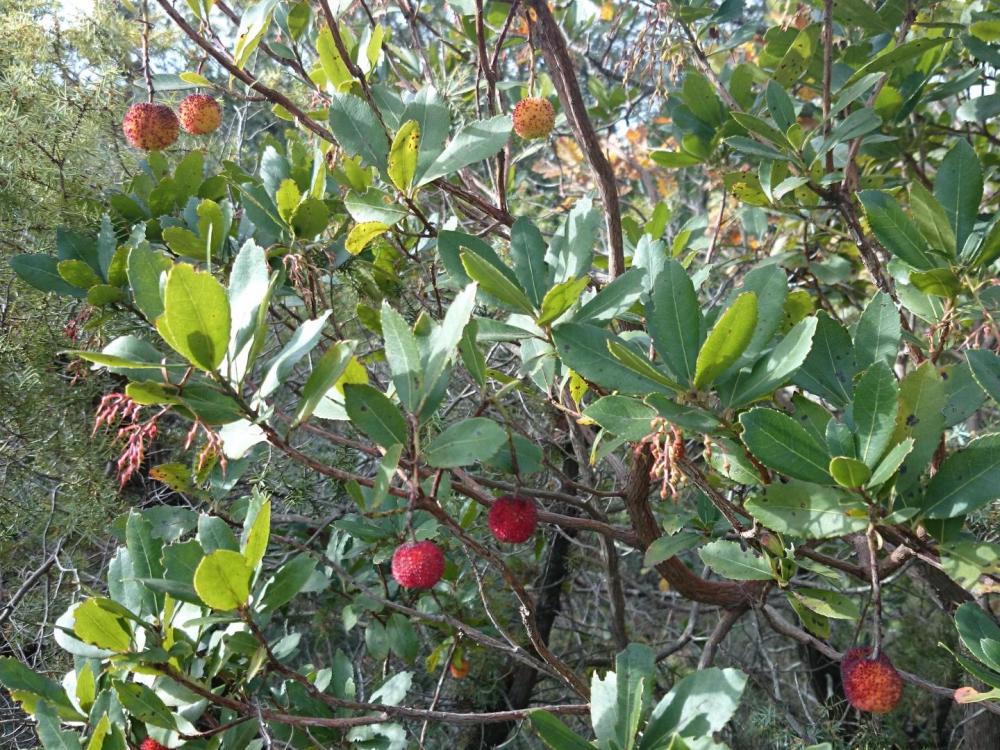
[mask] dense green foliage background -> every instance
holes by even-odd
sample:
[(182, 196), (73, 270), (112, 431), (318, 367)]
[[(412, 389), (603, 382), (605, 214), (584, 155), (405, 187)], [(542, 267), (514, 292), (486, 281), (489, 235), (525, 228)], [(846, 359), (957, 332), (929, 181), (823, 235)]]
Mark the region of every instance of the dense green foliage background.
[[(150, 736), (172, 747), (590, 747), (689, 748), (996, 747), (1000, 741), (1000, 633), (994, 621), (1000, 558), (996, 261), (1000, 253), (996, 192), (1000, 7), (994, 1), (554, 2), (432, 2), (95, 3), (92, 12), (67, 20), (56, 3), (0, 1), (0, 674), (0, 747), (127, 748)], [(119, 129), (125, 108), (146, 98), (141, 49), (145, 14), (156, 99), (172, 104), (199, 87), (223, 102), (223, 128), (148, 156), (127, 147)], [(908, 687), (897, 711), (878, 718), (849, 709), (836, 662), (850, 645), (875, 642), (905, 674)], [(448, 556), (444, 582), (427, 595), (399, 589), (388, 572), (393, 548), (412, 537), (436, 539)], [(516, 549), (495, 544), (484, 521), (492, 497), (513, 490), (535, 498), (544, 514), (534, 540)], [(537, 142), (510, 136), (512, 105), (529, 94), (557, 104), (556, 132)], [(112, 408), (124, 395), (145, 405), (133, 423)], [(978, 701), (954, 702), (956, 687), (974, 686)], [(397, 135), (417, 120), (416, 146)], [(143, 282), (132, 261), (159, 267)]]

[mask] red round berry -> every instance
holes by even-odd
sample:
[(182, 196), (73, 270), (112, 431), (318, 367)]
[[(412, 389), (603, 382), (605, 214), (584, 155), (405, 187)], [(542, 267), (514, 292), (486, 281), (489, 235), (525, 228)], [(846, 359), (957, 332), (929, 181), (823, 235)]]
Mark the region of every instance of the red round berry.
[(445, 565), (445, 559), (442, 551), (433, 541), (426, 541), (404, 543), (395, 550), (391, 565), (393, 578), (404, 588), (422, 590), (431, 589), (442, 577)]
[(526, 541), (533, 535), (537, 525), (537, 509), (534, 501), (528, 498), (511, 495), (507, 495), (497, 499), (490, 508), (488, 515), (488, 525), (496, 539), (502, 542), (513, 543), (521, 543)]
[(168, 750), (166, 747), (151, 737), (147, 737), (140, 743), (140, 750)]
[(886, 655), (882, 654), (876, 659), (870, 659), (871, 648), (851, 648), (844, 656), (841, 662), (841, 673), (846, 697), (852, 706), (860, 710), (883, 715), (893, 710), (901, 699), (903, 686), (901, 677)]
[(130, 145), (148, 151), (161, 150), (176, 142), (179, 131), (179, 125), (177, 117), (171, 108), (162, 104), (138, 103), (131, 106), (123, 119), (122, 128), (125, 136)]
[(183, 99), (178, 106), (178, 113), (181, 125), (186, 132), (195, 135), (204, 135), (212, 133), (220, 126), (222, 114), (219, 104), (212, 96), (205, 94), (191, 94)]

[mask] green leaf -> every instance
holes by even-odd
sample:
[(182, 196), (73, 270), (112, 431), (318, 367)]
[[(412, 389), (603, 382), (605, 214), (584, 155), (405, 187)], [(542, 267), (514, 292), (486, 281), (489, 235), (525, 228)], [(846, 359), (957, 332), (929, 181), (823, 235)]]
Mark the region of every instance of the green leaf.
[[(115, 609), (119, 606), (109, 600), (90, 598), (81, 603), (75, 610), (74, 633), (82, 641), (101, 648), (121, 653), (129, 652), (132, 644), (132, 634), (125, 618)], [(101, 606), (106, 603), (113, 606)]]
[(941, 203), (918, 181), (913, 181), (909, 187), (909, 194), (912, 213), (921, 233), (934, 250), (949, 258), (955, 259), (957, 249), (955, 233), (951, 226), (947, 213)]
[(871, 476), (871, 469), (864, 463), (848, 456), (837, 456), (831, 459), (829, 466), (829, 471), (831, 475), (838, 484), (847, 488), (859, 488), (865, 486)]
[(894, 432), (898, 408), (898, 386), (895, 375), (884, 361), (878, 361), (862, 374), (857, 383), (853, 405), (853, 417), (856, 429), (855, 436), (858, 458), (870, 468), (874, 468), (890, 443)]
[(552, 337), (559, 355), (565, 365), (587, 379), (603, 387), (627, 393), (647, 394), (651, 391), (664, 391), (663, 385), (635, 371), (618, 360), (609, 350), (609, 345), (621, 343), (613, 334), (591, 325), (574, 323), (564, 323), (552, 329)]
[(588, 322), (599, 323), (609, 321), (626, 311), (639, 299), (645, 285), (646, 270), (635, 266), (624, 273), (605, 286), (573, 314), (573, 322)]
[(736, 362), (751, 341), (757, 322), (757, 295), (751, 291), (739, 295), (733, 303), (719, 318), (708, 334), (698, 354), (693, 384), (696, 389), (701, 389), (710, 384), (731, 365)]
[(927, 487), (925, 515), (930, 518), (950, 518), (965, 515), (1000, 497), (1000, 434), (991, 434), (974, 439), (964, 448), (945, 459)]
[(966, 356), (974, 378), (982, 388), (996, 403), (1000, 404), (1000, 357), (991, 351), (980, 349), (966, 351)]
[(44, 292), (54, 292), (58, 294), (81, 298), (85, 296), (84, 291), (66, 282), (60, 275), (58, 271), (58, 263), (55, 258), (42, 254), (26, 254), (13, 255), (10, 261), (11, 267), (20, 278), (33, 287)]
[(962, 283), (951, 268), (936, 268), (928, 271), (914, 271), (910, 273), (909, 278), (910, 284), (925, 295), (931, 295), (946, 298), (954, 298), (962, 288)]
[(386, 629), (386, 633), (391, 652), (404, 662), (411, 663), (416, 659), (420, 650), (420, 643), (415, 628), (408, 618), (399, 613), (394, 613), (389, 619)]
[(205, 261), (209, 258), (208, 248), (206, 242), (188, 229), (180, 226), (169, 226), (162, 230), (162, 238), (172, 252), (178, 255), (200, 261)]
[(60, 277), (68, 283), (80, 289), (88, 289), (93, 286), (102, 283), (102, 279), (98, 275), (86, 262), (76, 259), (58, 261), (57, 268)]
[(377, 221), (370, 221), (357, 224), (351, 229), (345, 242), (345, 246), (348, 252), (354, 255), (361, 253), (368, 244), (378, 237), (387, 232), (391, 228), (387, 224)]
[(490, 262), (474, 252), (463, 250), (459, 252), (462, 265), (469, 278), (479, 283), (481, 289), (500, 301), (508, 309), (533, 316), (535, 312), (534, 308), (524, 291), (512, 282)]
[[(791, 145), (783, 132), (760, 118), (748, 114), (737, 112), (730, 112), (731, 117), (745, 129), (767, 140), (783, 149), (792, 150)], [(787, 155), (775, 150), (772, 155), (765, 156), (763, 158), (786, 159)], [(749, 139), (741, 138), (740, 143), (744, 146)], [(737, 148), (731, 138), (726, 141)], [(749, 141), (757, 147), (762, 147), (755, 141)], [(754, 154), (754, 151), (740, 148), (748, 153)], [(772, 81), (768, 88), (769, 92), (772, 85), (777, 85)], [(794, 112), (791, 119), (794, 123)], [(767, 147), (768, 152), (774, 150)], [(763, 155), (761, 152), (755, 155)]]
[(955, 613), (955, 622), (961, 640), (971, 653), (984, 664), (994, 670), (1000, 671), (1000, 629), (988, 614), (975, 603), (967, 602), (959, 607)]
[(537, 227), (528, 219), (522, 217), (515, 221), (511, 229), (510, 254), (514, 264), (514, 272), (520, 285), (526, 292), (532, 304), (536, 306), (540, 305), (550, 286), (549, 270), (545, 262), (546, 244)]
[(336, 46), (331, 29), (328, 25), (324, 24), (316, 36), (316, 47), (323, 73), (329, 86), (335, 90), (342, 90), (350, 87), (353, 77), (347, 65), (341, 56)]
[(915, 444), (912, 438), (906, 438), (891, 449), (874, 470), (866, 486), (870, 488), (876, 488), (883, 484), (891, 478), (899, 468)]
[(652, 568), (664, 561), (682, 552), (697, 546), (704, 537), (699, 533), (687, 531), (682, 531), (675, 534), (662, 536), (653, 541), (647, 548), (644, 555), (643, 567)]
[(244, 11), (242, 16), (237, 34), (233, 57), (236, 67), (243, 68), (251, 55), (257, 47), (264, 36), (270, 23), (277, 0), (261, 0)]
[(482, 417), (476, 417), (461, 421), (451, 425), (431, 440), (424, 450), (424, 458), (429, 465), (439, 468), (451, 468), (468, 465), (488, 459), (507, 441), (507, 433), (502, 427), (492, 420)]
[(748, 549), (744, 550), (738, 543), (725, 540), (716, 540), (706, 545), (699, 550), (699, 555), (704, 563), (720, 576), (732, 580), (773, 580), (773, 574), (769, 562)]
[(608, 431), (626, 440), (633, 441), (640, 440), (651, 432), (651, 421), (658, 415), (657, 410), (634, 397), (618, 395), (604, 396), (585, 408), (583, 415), (592, 420)]
[(904, 43), (879, 54), (854, 72), (844, 83), (842, 88), (854, 83), (870, 73), (885, 71), (896, 68), (901, 63), (922, 55), (926, 52), (950, 41), (949, 36), (933, 37), (925, 36)]
[(55, 708), (58, 712), (60, 717), (74, 720), (79, 719), (79, 713), (72, 704), (64, 688), (53, 680), (35, 672), (13, 657), (0, 657), (0, 684), (10, 692), (27, 693), (41, 697)]
[(176, 726), (173, 714), (155, 692), (144, 684), (133, 682), (126, 683), (115, 681), (114, 685), (116, 693), (124, 709), (135, 719), (144, 723), (167, 729), (174, 730)]
[(269, 539), (271, 522), (271, 501), (267, 500), (261, 506), (254, 520), (246, 539), (246, 543), (242, 551), (247, 564), (251, 570), (255, 570), (264, 558)]
[(96, 724), (88, 742), (86, 750), (104, 750), (104, 739), (112, 732), (109, 716), (105, 713)]
[(407, 104), (400, 117), (400, 122), (405, 122), (412, 119), (418, 123), (420, 139), (416, 176), (418, 182), (429, 166), (441, 153), (450, 128), (450, 119), (448, 107), (436, 90), (431, 86), (425, 86), (417, 92)]
[(982, 167), (974, 149), (966, 140), (959, 138), (940, 164), (935, 181), (934, 194), (942, 206), (955, 235), (956, 246), (959, 251), (963, 249), (975, 223), (983, 193), (983, 174)]
[(565, 281), (552, 287), (545, 295), (541, 303), (541, 313), (537, 320), (539, 326), (549, 325), (561, 316), (575, 303), (579, 300), (580, 296), (590, 283), (590, 278), (585, 276), (577, 279)]
[(805, 71), (813, 55), (818, 35), (815, 26), (808, 26), (801, 29), (774, 70), (774, 81), (785, 89), (789, 89)]
[(164, 291), (164, 312), (156, 321), (157, 328), (170, 346), (196, 366), (207, 371), (213, 371), (217, 369), (225, 356), (230, 334), (230, 310), (225, 289), (210, 273), (196, 270), (188, 264), (177, 264), (168, 273)]
[(416, 410), (425, 387), (420, 353), (416, 338), (405, 320), (389, 304), (388, 299), (382, 301), (381, 320), (385, 352), (397, 395), (404, 408), (412, 412)]
[(845, 328), (834, 320), (825, 312), (819, 312), (817, 316), (817, 325), (810, 352), (805, 361), (792, 378), (792, 382), (812, 393), (825, 399), (835, 406), (844, 407), (850, 402), (853, 391), (853, 378), (857, 370), (855, 355), (851, 340)]
[(713, 434), (721, 430), (721, 422), (711, 413), (698, 407), (677, 404), (662, 394), (652, 394), (646, 398), (646, 402), (655, 408), (661, 417), (683, 429), (701, 433)]
[(400, 410), (383, 394), (372, 386), (361, 384), (346, 384), (344, 388), (346, 410), (351, 422), (376, 443), (384, 447), (389, 447), (395, 444), (407, 445), (408, 432), (406, 422)]
[(739, 420), (743, 428), (742, 440), (757, 459), (766, 466), (790, 477), (812, 482), (825, 483), (831, 480), (827, 469), (830, 458), (825, 447), (791, 417), (773, 409), (755, 408), (740, 415)]
[(811, 317), (799, 322), (774, 348), (771, 352), (762, 358), (748, 371), (742, 370), (731, 378), (719, 384), (717, 389), (722, 402), (728, 408), (744, 405), (769, 394), (786, 383), (805, 361), (811, 349), (817, 325), (817, 318)]
[(381, 171), (386, 169), (389, 145), (382, 126), (365, 101), (359, 97), (348, 93), (337, 92), (333, 94), (329, 114), (331, 129), (339, 145), (351, 156), (360, 156), (367, 165), (376, 167)]
[(582, 738), (567, 727), (562, 721), (552, 714), (543, 710), (533, 710), (528, 713), (528, 717), (534, 729), (545, 744), (552, 750), (594, 750), (594, 745)]
[(485, 160), (500, 151), (508, 140), (512, 129), (512, 118), (506, 114), (485, 120), (472, 122), (461, 129), (447, 146), (427, 168), (418, 181), (418, 185), (423, 185), (458, 171), (467, 166)]
[(407, 120), (398, 130), (393, 140), (389, 151), (387, 172), (394, 185), (401, 191), (407, 192), (411, 186), (416, 173), (418, 155), (421, 136), (419, 125), (416, 120)]
[(107, 284), (98, 284), (89, 289), (87, 295), (87, 303), (98, 308), (104, 306), (120, 301), (123, 297), (120, 289)]
[(702, 316), (695, 288), (685, 269), (674, 260), (667, 260), (659, 274), (653, 287), (646, 308), (648, 328), (656, 349), (673, 379), (685, 384), (690, 383), (695, 375), (697, 358), (701, 343)]
[(163, 313), (163, 304), (160, 289), (160, 276), (173, 266), (173, 262), (164, 254), (150, 249), (148, 243), (142, 242), (129, 250), (126, 267), (127, 277), (136, 305), (149, 321), (153, 321)]
[(463, 333), (469, 325), (477, 296), (477, 285), (473, 282), (457, 294), (448, 308), (443, 321), (432, 333), (427, 349), (423, 366), (424, 394), (420, 404), (421, 411), (442, 385), (441, 380), (462, 339)]
[(328, 309), (319, 318), (303, 321), (279, 352), (269, 363), (258, 393), (259, 397), (264, 398), (275, 392), (278, 388), (291, 374), (295, 366), (319, 343), (324, 325), (331, 313)]
[(863, 206), (873, 234), (888, 251), (916, 269), (925, 270), (941, 266), (943, 262), (942, 258), (936, 255), (911, 219), (905, 213), (893, 197), (887, 193), (874, 190), (864, 190), (857, 195)]
[(81, 746), (79, 735), (74, 732), (61, 730), (59, 719), (54, 708), (49, 702), (43, 700), (38, 702), (34, 712), (37, 734), (45, 750), (80, 750)]
[(821, 155), (837, 145), (860, 137), (878, 129), (881, 125), (881, 118), (872, 108), (859, 108), (837, 123), (827, 138), (826, 137), (817, 149), (817, 153)]
[(299, 593), (313, 575), (317, 564), (315, 559), (303, 553), (294, 557), (282, 566), (278, 570), (267, 582), (264, 587), (260, 598), (259, 611), (263, 614), (275, 611), (289, 602)]
[(228, 611), (244, 606), (249, 600), (249, 587), (252, 571), (243, 555), (238, 552), (226, 549), (217, 549), (204, 557), (195, 571), (193, 582), (197, 594), (205, 604), (215, 610)]
[(672, 391), (679, 393), (685, 390), (680, 384), (672, 380), (665, 375), (644, 356), (637, 353), (633, 347), (611, 337), (607, 342), (608, 349), (612, 357), (634, 373), (646, 378)]
[(788, 94), (782, 86), (772, 79), (766, 86), (765, 97), (768, 111), (782, 133), (786, 132), (796, 121), (794, 106)]
[(901, 330), (899, 314), (890, 296), (883, 292), (878, 292), (868, 303), (860, 318), (854, 337), (854, 345), (858, 368), (863, 370), (880, 361), (891, 366), (898, 355)]
[(353, 340), (339, 342), (331, 346), (315, 364), (311, 373), (303, 386), (293, 425), (296, 426), (308, 420), (324, 397), (345, 371), (357, 346), (357, 342)]
[(706, 738), (722, 730), (737, 711), (747, 680), (747, 675), (737, 669), (712, 667), (700, 670), (681, 679), (653, 709), (637, 750), (686, 749), (686, 743), (679, 746), (675, 742), (665, 745), (671, 737), (679, 735), (693, 739)]
[(832, 619), (853, 620), (859, 620), (861, 614), (857, 604), (849, 597), (836, 591), (807, 587), (797, 587), (789, 593), (800, 603), (811, 610), (821, 615)]
[(909, 491), (918, 487), (921, 477), (938, 446), (944, 423), (944, 410), (947, 400), (945, 388), (938, 372), (932, 363), (926, 362), (906, 375), (900, 383), (899, 396), (899, 410), (892, 442), (897, 443), (909, 438), (914, 440), (914, 447), (904, 461), (896, 483), (896, 489), (910, 505), (916, 501), (916, 497), (908, 497)]
[(840, 536), (864, 530), (869, 521), (865, 506), (843, 490), (799, 481), (784, 483), (775, 482), (765, 486), (763, 494), (753, 497), (747, 501), (745, 507), (761, 523), (779, 533), (806, 539), (818, 539)]
[(308, 195), (298, 204), (293, 213), (290, 224), (296, 237), (303, 239), (310, 239), (321, 233), (328, 225), (330, 217), (329, 209), (323, 200)]
[[(500, 273), (516, 288), (519, 283), (514, 273), (499, 257), (491, 246), (480, 238), (462, 233), (443, 229), (437, 237), (438, 254), (453, 285), (457, 287), (465, 287), (473, 281), (466, 272), (461, 259), (461, 252), (470, 251), (492, 266)], [(503, 302), (490, 295), (485, 290), (480, 289), (479, 295), (486, 302), (504, 307)]]

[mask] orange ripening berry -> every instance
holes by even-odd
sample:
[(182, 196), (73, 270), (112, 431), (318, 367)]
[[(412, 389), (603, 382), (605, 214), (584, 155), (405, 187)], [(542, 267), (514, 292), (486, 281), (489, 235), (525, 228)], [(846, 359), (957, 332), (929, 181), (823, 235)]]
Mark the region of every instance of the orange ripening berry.
[(464, 657), (458, 657), (457, 659), (453, 659), (449, 666), (449, 671), (453, 678), (458, 679), (462, 679), (468, 675), (470, 668), (470, 662)]
[(546, 99), (538, 97), (529, 97), (519, 101), (513, 110), (513, 129), (521, 137), (525, 139), (535, 139), (547, 137), (553, 130), (555, 119), (555, 111), (551, 103)]
[(893, 710), (901, 699), (903, 686), (901, 677), (886, 656), (882, 654), (876, 659), (869, 658), (872, 649), (866, 647), (850, 649), (844, 656), (841, 663), (841, 672), (845, 695), (852, 706), (860, 710), (883, 715)]
[(149, 151), (161, 150), (173, 144), (178, 139), (179, 125), (177, 117), (171, 108), (163, 104), (137, 103), (130, 107), (123, 118), (122, 129), (128, 143), (134, 147)]
[(194, 135), (206, 135), (215, 131), (221, 125), (221, 109), (218, 103), (212, 96), (204, 94), (191, 94), (181, 101), (178, 107), (180, 123), (185, 131)]

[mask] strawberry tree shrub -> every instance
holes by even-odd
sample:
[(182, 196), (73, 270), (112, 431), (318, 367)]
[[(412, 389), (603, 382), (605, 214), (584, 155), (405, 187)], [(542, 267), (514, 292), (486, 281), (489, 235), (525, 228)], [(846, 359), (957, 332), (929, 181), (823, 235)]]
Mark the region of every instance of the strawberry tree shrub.
[[(64, 679), (38, 674), (14, 658), (0, 662), (0, 680), (33, 718), (45, 747), (402, 747), (703, 748), (733, 746), (934, 745), (954, 731), (969, 748), (988, 741), (1000, 704), (994, 601), (998, 553), (987, 514), (1000, 493), (1000, 434), (993, 431), (1000, 383), (996, 325), (995, 94), (989, 93), (1000, 20), (988, 3), (814, 2), (791, 8), (752, 3), (449, 2), (444, 4), (265, 1), (229, 8), (156, 0), (144, 18), (181, 38), (180, 55), (144, 58), (145, 83), (122, 125), (141, 166), (106, 196), (107, 210), (91, 234), (53, 254), (23, 253), (11, 262), (26, 284), (85, 300), (114, 338), (70, 354), (113, 376), (95, 415), (122, 438), (121, 472), (147, 472), (186, 500), (170, 508), (132, 509), (112, 562), (49, 627), (54, 644), (74, 657)], [(275, 464), (313, 476), (321, 502), (300, 503), (255, 478)], [(190, 463), (145, 467), (145, 451), (183, 422)], [(955, 621), (943, 646), (912, 622)], [(153, 73), (189, 54), (191, 69)]]

